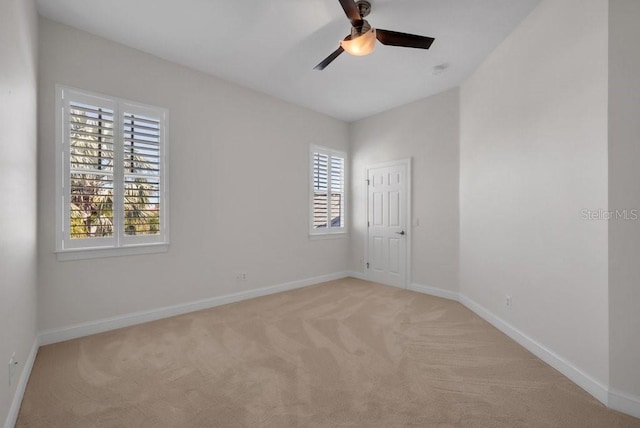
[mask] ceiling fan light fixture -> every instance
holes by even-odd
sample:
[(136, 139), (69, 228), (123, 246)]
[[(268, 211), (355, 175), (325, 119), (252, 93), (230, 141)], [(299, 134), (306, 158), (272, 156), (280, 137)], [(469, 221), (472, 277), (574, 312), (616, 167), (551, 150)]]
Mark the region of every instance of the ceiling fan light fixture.
[(375, 28), (370, 28), (369, 30), (354, 38), (352, 37), (341, 41), (340, 46), (348, 53), (355, 56), (364, 56), (370, 54), (375, 50), (376, 38), (376, 32)]
[(316, 70), (323, 70), (345, 51), (352, 55), (359, 56), (367, 55), (374, 52), (377, 40), (383, 45), (425, 49), (429, 49), (435, 38), (381, 29), (375, 29), (363, 18), (369, 15), (371, 8), (371, 3), (367, 0), (338, 0), (351, 24), (351, 33), (340, 42), (340, 46), (322, 61), (313, 68)]

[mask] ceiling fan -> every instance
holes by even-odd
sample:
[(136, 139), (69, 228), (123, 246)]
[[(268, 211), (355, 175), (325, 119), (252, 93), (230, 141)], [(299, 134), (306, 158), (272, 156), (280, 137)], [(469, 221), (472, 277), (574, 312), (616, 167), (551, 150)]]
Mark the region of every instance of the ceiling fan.
[(363, 18), (369, 15), (371, 8), (370, 2), (366, 0), (339, 0), (340, 3), (352, 25), (351, 34), (347, 35), (340, 43), (338, 48), (314, 68), (316, 70), (323, 70), (343, 52), (346, 51), (352, 55), (361, 56), (370, 54), (375, 48), (375, 43), (376, 39), (385, 45), (425, 49), (429, 49), (434, 40), (434, 38), (374, 28)]

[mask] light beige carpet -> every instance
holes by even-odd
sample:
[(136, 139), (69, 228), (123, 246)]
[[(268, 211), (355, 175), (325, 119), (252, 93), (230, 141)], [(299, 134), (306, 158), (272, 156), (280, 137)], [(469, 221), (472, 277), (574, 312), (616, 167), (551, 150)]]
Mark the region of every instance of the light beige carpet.
[(489, 427), (640, 427), (640, 420), (607, 409), (588, 394), (458, 303), (353, 279), (346, 279), (43, 347), (38, 353), (16, 426), (22, 427)]

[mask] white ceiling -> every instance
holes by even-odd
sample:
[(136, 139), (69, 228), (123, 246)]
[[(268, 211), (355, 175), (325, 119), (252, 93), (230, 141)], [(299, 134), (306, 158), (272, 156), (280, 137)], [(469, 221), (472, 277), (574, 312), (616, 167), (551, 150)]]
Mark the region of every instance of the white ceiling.
[[(350, 24), (337, 0), (37, 0), (39, 13), (48, 18), (286, 100), (346, 121), (353, 121), (458, 86), (481, 62), (524, 18), (540, 0), (371, 0), (372, 12), (367, 18), (373, 27), (418, 34), (437, 38), (429, 51), (378, 45), (375, 52), (367, 57), (354, 57), (344, 53), (323, 71), (314, 71), (313, 67), (337, 48), (340, 40), (350, 32)], [(441, 64), (448, 64), (448, 69), (435, 75), (432, 69)]]

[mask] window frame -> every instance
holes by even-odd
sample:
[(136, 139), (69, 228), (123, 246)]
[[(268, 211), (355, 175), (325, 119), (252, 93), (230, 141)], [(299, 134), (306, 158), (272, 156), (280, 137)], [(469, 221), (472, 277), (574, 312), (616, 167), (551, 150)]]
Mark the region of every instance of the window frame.
[[(56, 239), (55, 250), (58, 260), (73, 260), (128, 255), (167, 252), (169, 243), (169, 155), (168, 151), (169, 115), (168, 109), (135, 102), (58, 84), (54, 87), (56, 91), (55, 134), (55, 167), (56, 175), (55, 184), (56, 210), (55, 221)], [(113, 110), (113, 236), (70, 239), (70, 185), (71, 175), (69, 102), (79, 102)], [(124, 196), (124, 179), (126, 175), (124, 165), (124, 112), (150, 116), (159, 119), (159, 170), (158, 179), (160, 191), (159, 196), (159, 235), (126, 236), (125, 231)]]
[[(309, 235), (311, 239), (317, 239), (345, 237), (348, 233), (348, 172), (348, 157), (345, 151), (335, 149), (324, 146), (311, 144), (309, 152), (309, 171), (308, 175), (309, 179)], [(314, 198), (315, 194), (314, 183), (314, 155), (317, 153), (328, 156), (328, 162), (329, 168), (327, 173), (328, 177), (327, 191), (328, 195), (327, 200), (328, 210), (330, 210), (331, 196), (331, 157), (339, 157), (343, 159), (343, 210), (342, 210), (344, 217), (341, 228), (332, 226), (329, 220), (327, 228), (313, 228), (314, 218)]]

